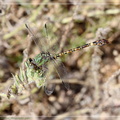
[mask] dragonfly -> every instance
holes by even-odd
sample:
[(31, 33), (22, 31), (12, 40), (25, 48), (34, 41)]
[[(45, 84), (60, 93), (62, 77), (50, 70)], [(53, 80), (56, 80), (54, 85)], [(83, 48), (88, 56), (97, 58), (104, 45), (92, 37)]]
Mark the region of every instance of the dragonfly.
[[(56, 60), (56, 58), (59, 56), (55, 56), (49, 52), (48, 51), (48, 50), (43, 51), (40, 46), (40, 53), (33, 58), (29, 58), (27, 62), (27, 67), (32, 67), (32, 69), (33, 69), (39, 73), (41, 73), (39, 74), (45, 77), (42, 79), (46, 78), (46, 76), (50, 77), (44, 73), (47, 73), (48, 72), (47, 68), (48, 69), (46, 64), (49, 62), (51, 62), (53, 65), (56, 72), (61, 80), (62, 80), (62, 83), (67, 90), (70, 88), (69, 84), (62, 79), (61, 78), (61, 76), (57, 69), (58, 64)], [(32, 30), (29, 26), (28, 24), (25, 24), (26, 27), (31, 36), (31, 37), (36, 45), (38, 45), (38, 43), (36, 41), (36, 37)], [(53, 88), (50, 90), (47, 89), (45, 85), (44, 87), (45, 93), (48, 95), (52, 94), (54, 90), (55, 85), (54, 87), (53, 85)], [(45, 30), (47, 38), (45, 39), (48, 39), (48, 28), (46, 23), (45, 26)], [(64, 66), (62, 63), (62, 70), (61, 70), (65, 75), (66, 73), (66, 71)]]
[[(47, 95), (51, 95), (53, 92), (55, 87), (54, 83), (51, 88), (52, 89), (48, 89), (46, 84), (49, 84), (49, 82), (52, 78), (50, 80), (51, 74), (50, 72), (52, 67), (48, 67), (48, 65), (53, 65), (53, 69), (55, 70), (58, 75), (58, 76), (61, 80), (64, 87), (68, 90), (70, 89), (69, 82), (65, 82), (64, 79), (62, 79), (59, 71), (57, 67), (59, 65), (57, 60), (63, 56), (74, 52), (77, 51), (79, 51), (85, 48), (92, 46), (103, 46), (109, 43), (107, 39), (100, 39), (93, 42), (88, 43), (81, 46), (79, 46), (75, 48), (69, 49), (69, 50), (54, 54), (49, 50), (49, 52), (46, 48), (46, 50), (41, 49), (38, 45), (36, 37), (34, 33), (28, 24), (25, 24), (26, 27), (31, 37), (35, 44), (39, 47), (40, 51), (40, 53), (38, 54), (33, 58), (28, 57), (27, 61), (25, 63), (26, 69), (24, 70), (23, 71), (20, 67), (20, 71), (19, 74), (17, 74), (13, 75), (13, 78), (14, 82), (10, 87), (8, 90), (7, 97), (10, 98), (11, 94), (18, 95), (18, 93), (22, 93), (20, 92), (24, 90), (22, 89), (26, 89), (26, 85), (28, 87), (32, 82), (36, 82), (35, 83), (38, 88), (43, 87), (44, 87), (44, 90)], [(45, 32), (46, 30), (47, 41), (51, 41), (47, 39), (49, 38), (48, 37), (47, 24), (45, 24)], [(67, 73), (63, 64), (62, 65), (62, 73), (67, 74)], [(40, 42), (42, 41), (41, 39)], [(45, 43), (47, 44), (46, 41)], [(41, 44), (42, 46), (42, 43)]]
[[(56, 64), (56, 59), (57, 59), (63, 56), (64, 55), (72, 53), (76, 51), (78, 51), (85, 48), (92, 46), (103, 46), (109, 43), (108, 40), (104, 39), (100, 39), (102, 40), (98, 40), (90, 43), (84, 44), (86, 45), (79, 46), (75, 48), (67, 50), (68, 51), (61, 52), (57, 54), (51, 54), (51, 53), (47, 51), (47, 52), (42, 51), (37, 55), (33, 58), (29, 58), (28, 60), (30, 64), (35, 71), (40, 71), (44, 68), (45, 68), (46, 63), (51, 62), (49, 61), (53, 61), (54, 64)], [(35, 43), (36, 43), (35, 38), (34, 40), (35, 36), (30, 28), (26, 23), (25, 25), (28, 31), (31, 35)], [(64, 86), (67, 90), (70, 88), (69, 84), (64, 82), (62, 79), (61, 79)], [(47, 87), (44, 87), (45, 89), (46, 94), (50, 95), (50, 93), (51, 95), (54, 89), (48, 91), (46, 88)], [(45, 23), (45, 27), (47, 30), (47, 26)]]

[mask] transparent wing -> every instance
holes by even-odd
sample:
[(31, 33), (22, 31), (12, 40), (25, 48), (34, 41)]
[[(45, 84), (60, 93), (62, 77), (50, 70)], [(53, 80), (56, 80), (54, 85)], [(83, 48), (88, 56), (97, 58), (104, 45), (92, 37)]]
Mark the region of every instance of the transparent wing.
[[(53, 78), (54, 80), (54, 74), (53, 73), (55, 68), (53, 64), (52, 65), (50, 61), (49, 63), (48, 63), (44, 66), (46, 70), (45, 75), (44, 74), (46, 82), (44, 88), (45, 92), (47, 95), (51, 95), (53, 92), (55, 88), (55, 84), (53, 83), (52, 82)], [(46, 67), (47, 67), (47, 68), (46, 69)]]
[(52, 87), (52, 88), (48, 90), (46, 86), (44, 86), (44, 90), (47, 95), (51, 95), (53, 93), (55, 86)]
[[(38, 39), (32, 29), (28, 23), (25, 24), (25, 25), (28, 31), (31, 36), (31, 38), (34, 42), (37, 47), (39, 48), (40, 52), (44, 51), (43, 50), (41, 46), (43, 45), (42, 44), (41, 41), (38, 41)], [(39, 42), (41, 43), (41, 45), (40, 47), (38, 43)]]
[(48, 51), (53, 54), (54, 53), (58, 50), (59, 46), (58, 48), (58, 37), (56, 31), (57, 33), (57, 28), (56, 28), (54, 23), (49, 21), (50, 22), (45, 23), (44, 28), (42, 31), (42, 33), (41, 33), (45, 39), (42, 41), (42, 44), (46, 45), (45, 46), (45, 51), (47, 52)]
[(35, 34), (34, 32), (28, 23), (25, 24), (26, 27), (28, 31), (31, 36), (32, 39), (36, 45), (40, 50), (41, 51), (47, 52), (48, 51), (51, 53), (55, 53), (58, 49), (59, 48), (58, 45), (58, 40), (57, 31), (57, 27), (55, 27), (55, 24), (53, 22), (49, 21), (50, 22), (46, 22), (41, 30), (39, 27), (39, 29), (37, 28), (38, 29), (38, 33)]
[(61, 60), (62, 59), (56, 59), (58, 60), (53, 60), (54, 63), (56, 67), (54, 68), (57, 68), (56, 71), (58, 75), (58, 76), (62, 82), (65, 88), (68, 90), (70, 89), (69, 81), (65, 81), (65, 79), (64, 79), (67, 75), (67, 71), (64, 65)]
[[(55, 84), (60, 82), (56, 81), (56, 80), (60, 79), (58, 80), (61, 80), (61, 82), (66, 89), (69, 90), (70, 88), (69, 83), (67, 80), (66, 82), (64, 78), (67, 76), (67, 72), (64, 65), (63, 66), (63, 62), (62, 64), (60, 60), (55, 61), (57, 60), (51, 60), (48, 64), (48, 68), (47, 72), (45, 76), (49, 76), (45, 78), (47, 78), (46, 81), (48, 85), (51, 84)], [(56, 79), (57, 78), (59, 79)]]

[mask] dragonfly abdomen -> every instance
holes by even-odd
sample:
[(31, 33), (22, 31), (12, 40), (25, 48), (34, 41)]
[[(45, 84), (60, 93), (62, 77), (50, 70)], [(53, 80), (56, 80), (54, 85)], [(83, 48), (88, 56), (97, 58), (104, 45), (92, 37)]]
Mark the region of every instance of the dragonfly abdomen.
[(71, 49), (61, 53), (59, 53), (52, 57), (55, 59), (57, 59), (57, 58), (62, 56), (66, 54), (72, 53), (72, 52), (80, 50), (90, 46), (102, 46), (109, 43), (108, 40), (104, 39), (100, 40), (99, 40), (89, 43), (88, 43), (82, 46), (79, 46), (75, 48)]
[(93, 45), (101, 46), (105, 45), (109, 43), (108, 40), (104, 39), (100, 40), (98, 40), (91, 43), (91, 47)]

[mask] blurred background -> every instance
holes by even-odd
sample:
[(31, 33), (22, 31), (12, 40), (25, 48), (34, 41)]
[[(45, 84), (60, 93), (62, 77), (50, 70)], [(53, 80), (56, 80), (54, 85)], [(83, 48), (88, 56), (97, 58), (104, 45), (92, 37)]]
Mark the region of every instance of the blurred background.
[[(10, 117), (25, 117), (23, 119), (48, 119), (47, 116), (50, 119), (72, 120), (76, 120), (80, 119), (84, 120), (99, 118), (102, 120), (109, 119), (111, 115), (117, 117), (120, 113), (120, 92), (119, 94), (120, 86), (120, 18), (120, 0), (74, 0), (30, 0), (32, 1), (24, 0), (0, 0), (0, 94), (0, 116), (5, 116), (0, 119), (10, 119)], [(51, 96), (46, 95), (42, 88), (39, 89), (29, 96), (27, 97), (18, 97), (7, 99), (3, 94), (7, 93), (9, 87), (13, 82), (12, 78), (12, 74), (16, 74), (19, 70), (23, 62), (23, 51), (27, 48), (29, 48), (29, 57), (33, 58), (41, 51), (38, 49), (48, 49), (49, 43), (44, 43), (44, 31), (45, 23), (47, 24), (52, 23), (52, 26), (48, 30), (48, 36), (50, 36), (50, 42), (55, 49), (50, 50), (52, 54), (58, 53), (79, 46), (83, 45), (86, 43), (92, 42), (101, 38), (105, 38), (111, 43), (101, 47), (89, 47), (85, 49), (61, 57), (61, 61), (56, 69), (60, 69), (61, 65), (65, 64), (64, 65), (67, 74), (62, 74), (61, 79), (65, 79), (65, 81), (69, 83), (71, 89), (67, 91), (62, 84), (60, 78), (53, 72), (51, 73), (52, 79), (52, 83), (55, 83), (56, 85), (54, 92)], [(33, 41), (32, 44), (28, 32), (25, 26), (25, 23), (29, 24), (38, 40), (37, 41), (38, 45), (35, 45)], [(38, 42), (43, 41), (41, 44)]]

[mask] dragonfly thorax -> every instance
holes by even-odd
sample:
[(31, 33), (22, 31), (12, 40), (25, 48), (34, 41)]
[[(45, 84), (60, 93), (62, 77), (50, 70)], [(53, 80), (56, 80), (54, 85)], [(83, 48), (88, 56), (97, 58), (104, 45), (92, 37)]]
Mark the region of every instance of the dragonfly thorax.
[(52, 57), (50, 53), (49, 52), (45, 53), (43, 52), (41, 53), (37, 55), (36, 55), (34, 59), (29, 59), (29, 62), (33, 65), (37, 65), (35, 66), (40, 67), (45, 64), (51, 60), (52, 60)]

